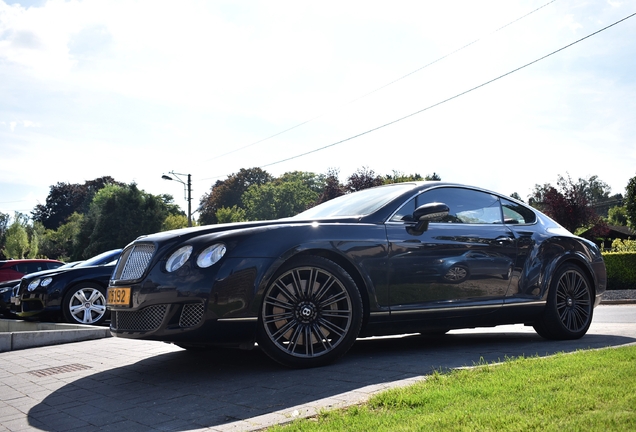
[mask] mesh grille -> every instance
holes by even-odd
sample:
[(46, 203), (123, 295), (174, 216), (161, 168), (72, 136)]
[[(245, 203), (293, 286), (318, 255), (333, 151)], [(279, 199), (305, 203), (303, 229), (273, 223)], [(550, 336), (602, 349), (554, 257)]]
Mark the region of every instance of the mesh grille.
[(141, 278), (152, 258), (155, 248), (153, 244), (137, 244), (123, 254), (114, 273), (114, 280), (136, 280)]
[(167, 304), (151, 306), (137, 311), (114, 311), (115, 318), (111, 320), (111, 327), (113, 330), (124, 331), (149, 331), (157, 329), (161, 325), (167, 309)]
[(184, 305), (182, 311), (179, 322), (179, 327), (192, 327), (198, 325), (201, 321), (203, 317), (204, 307), (204, 303), (197, 303), (193, 304), (188, 304)]

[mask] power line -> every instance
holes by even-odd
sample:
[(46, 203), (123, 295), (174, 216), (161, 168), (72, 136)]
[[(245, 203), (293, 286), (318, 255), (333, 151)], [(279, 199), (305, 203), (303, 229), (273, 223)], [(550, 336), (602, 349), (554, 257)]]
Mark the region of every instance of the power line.
[[(475, 40), (423, 66), (363, 95), (356, 98), (340, 106), (342, 107), (347, 106), (367, 97), (392, 85), (414, 74), (439, 62), (461, 51), (478, 42), (482, 39), (496, 33), (513, 24), (523, 19), (556, 1), (552, 0), (547, 3), (535, 9), (482, 37)], [(297, 128), (324, 116), (326, 112), (323, 113), (284, 130), (262, 139), (206, 160), (207, 161), (215, 160), (253, 146), (273, 138)], [(200, 179), (207, 180), (211, 178)], [(219, 178), (220, 176), (212, 178)]]
[(572, 46), (608, 29), (636, 15), (636, 12), (626, 17), (590, 34), (567, 45), (537, 59), (481, 84), (441, 101), (422, 109), (379, 126), (347, 138), (319, 148), (281, 160), (260, 166), (259, 168), (267, 167), (298, 158), (335, 146), (376, 131), (404, 120), (431, 109), (492, 83), (509, 75), (525, 68), (549, 57)]

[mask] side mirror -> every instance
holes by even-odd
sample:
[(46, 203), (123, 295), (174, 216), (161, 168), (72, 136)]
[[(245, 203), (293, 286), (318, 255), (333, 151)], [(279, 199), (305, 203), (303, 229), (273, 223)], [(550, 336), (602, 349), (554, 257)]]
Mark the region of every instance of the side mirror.
[(449, 214), (449, 208), (446, 204), (437, 202), (428, 203), (421, 206), (416, 209), (413, 214), (413, 220), (417, 221), (417, 224), (413, 227), (408, 227), (407, 230), (410, 234), (416, 235), (420, 235), (428, 229), (429, 222), (443, 218)]

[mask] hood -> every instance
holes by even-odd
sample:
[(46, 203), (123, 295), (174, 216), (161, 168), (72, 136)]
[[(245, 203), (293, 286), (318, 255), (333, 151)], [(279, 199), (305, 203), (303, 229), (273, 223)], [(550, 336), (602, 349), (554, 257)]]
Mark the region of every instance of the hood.
[(210, 225), (166, 231), (156, 233), (138, 237), (135, 241), (163, 242), (178, 239), (182, 241), (195, 237), (214, 233), (238, 231), (248, 229), (273, 226), (288, 225), (304, 225), (314, 223), (330, 223), (355, 223), (360, 221), (360, 218), (350, 218), (319, 219), (317, 220), (308, 220), (284, 219), (260, 221), (230, 223)]

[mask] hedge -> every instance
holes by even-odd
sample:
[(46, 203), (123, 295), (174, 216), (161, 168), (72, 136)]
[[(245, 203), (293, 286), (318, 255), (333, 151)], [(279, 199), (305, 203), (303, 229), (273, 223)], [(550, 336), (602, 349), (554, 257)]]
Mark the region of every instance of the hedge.
[(607, 289), (609, 290), (632, 289), (636, 289), (636, 252), (605, 252), (603, 256), (607, 270), (607, 280), (608, 278)]

